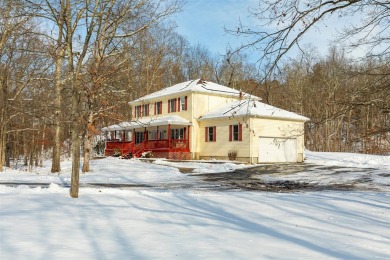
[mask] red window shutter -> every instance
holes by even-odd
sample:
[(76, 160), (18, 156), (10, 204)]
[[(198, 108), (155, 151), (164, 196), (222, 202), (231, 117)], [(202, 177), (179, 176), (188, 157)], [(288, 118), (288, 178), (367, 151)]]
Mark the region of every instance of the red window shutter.
[(242, 141), (242, 124), (239, 124), (239, 141)]
[(205, 127), (205, 142), (208, 142), (208, 127)]
[(186, 111), (187, 109), (187, 96), (185, 96), (185, 105), (184, 106)]
[(214, 126), (213, 129), (213, 141), (216, 142), (216, 126)]
[(179, 113), (180, 109), (180, 98), (181, 97), (177, 98), (177, 110)]
[(154, 108), (154, 115), (156, 115), (157, 108), (156, 108), (158, 103), (156, 102), (155, 101)]
[(171, 100), (168, 100), (168, 113), (170, 113), (170, 110)]
[(162, 101), (159, 102), (160, 109), (160, 113), (162, 113)]
[(233, 126), (231, 125), (229, 125), (229, 141), (232, 141), (232, 130)]

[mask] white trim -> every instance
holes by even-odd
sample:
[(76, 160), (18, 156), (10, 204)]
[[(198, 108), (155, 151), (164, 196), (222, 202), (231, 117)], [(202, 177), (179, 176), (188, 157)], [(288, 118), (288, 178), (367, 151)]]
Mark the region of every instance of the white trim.
[(192, 126), (192, 123), (185, 119), (181, 117), (176, 115), (171, 115), (173, 116), (163, 116), (155, 118), (145, 118), (132, 121), (128, 122), (123, 122), (118, 125), (114, 125), (103, 128), (102, 129), (103, 132), (105, 132), (117, 130), (128, 130), (141, 128), (155, 126), (175, 125), (179, 125), (188, 126), (188, 125)]

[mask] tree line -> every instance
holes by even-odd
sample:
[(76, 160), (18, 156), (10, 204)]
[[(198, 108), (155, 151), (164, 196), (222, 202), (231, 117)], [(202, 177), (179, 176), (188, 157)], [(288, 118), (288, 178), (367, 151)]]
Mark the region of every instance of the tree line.
[(212, 54), (206, 47), (189, 43), (187, 39), (176, 32), (174, 23), (169, 17), (180, 10), (182, 3), (178, 0), (141, 1), (130, 0), (4, 0), (0, 3), (0, 69), (1, 102), (0, 149), (0, 170), (11, 165), (11, 160), (21, 159), (21, 163), (30, 167), (42, 165), (43, 159), (52, 158), (52, 173), (61, 171), (60, 158), (66, 156), (72, 158), (72, 180), (71, 197), (78, 197), (78, 181), (81, 154), (83, 158), (82, 172), (88, 172), (92, 137), (98, 134), (101, 127), (131, 119), (131, 112), (127, 102), (165, 87), (191, 79), (201, 78), (248, 92), (261, 97), (263, 102), (310, 117), (305, 129), (306, 149), (318, 151), (335, 151), (385, 154), (389, 152), (390, 112), (389, 60), (387, 55), (371, 56), (359, 61), (349, 59), (343, 50), (336, 47), (330, 48), (326, 58), (308, 50), (295, 58), (282, 60), (279, 56), (267, 66), (251, 62), (255, 55), (228, 49), (225, 54)]

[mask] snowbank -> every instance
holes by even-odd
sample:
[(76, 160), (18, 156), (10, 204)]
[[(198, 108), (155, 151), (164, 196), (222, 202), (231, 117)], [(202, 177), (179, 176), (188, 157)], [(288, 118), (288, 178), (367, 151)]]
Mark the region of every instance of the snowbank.
[(306, 150), (305, 153), (306, 158), (305, 162), (317, 164), (322, 165), (327, 165), (348, 167), (367, 168), (387, 169), (390, 170), (390, 156), (371, 155), (367, 154), (347, 153), (342, 153), (320, 152), (313, 152)]

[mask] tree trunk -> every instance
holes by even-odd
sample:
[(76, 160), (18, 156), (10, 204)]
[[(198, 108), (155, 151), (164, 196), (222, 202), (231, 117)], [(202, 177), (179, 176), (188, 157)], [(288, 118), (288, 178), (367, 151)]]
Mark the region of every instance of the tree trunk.
[(58, 28), (59, 26), (59, 33), (57, 41), (58, 53), (56, 53), (55, 74), (55, 95), (54, 106), (55, 110), (54, 117), (54, 124), (55, 130), (54, 139), (54, 143), (52, 159), (52, 164), (51, 173), (61, 172), (60, 160), (61, 149), (61, 94), (62, 88), (61, 79), (62, 65), (64, 53), (64, 47), (62, 47), (63, 33), (63, 26), (64, 22), (63, 19), (59, 19)]
[(73, 83), (74, 87), (73, 86), (72, 105), (72, 127), (71, 125), (72, 133), (72, 166), (71, 181), (70, 196), (73, 198), (78, 198), (79, 188), (79, 179), (80, 157), (80, 147), (79, 124), (80, 124), (79, 107), (80, 100), (79, 98), (80, 94), (77, 87), (77, 83)]
[(89, 163), (90, 165), (91, 147), (92, 139), (93, 135), (92, 131), (93, 123), (93, 113), (92, 111), (89, 113), (87, 127), (87, 132), (84, 144), (84, 158), (82, 171), (85, 173), (90, 171)]
[[(27, 144), (26, 131), (23, 131), (22, 134), (23, 150), (23, 166), (28, 166), (28, 151)], [(25, 125), (25, 117), (23, 116), (22, 124)]]
[(46, 125), (43, 126), (42, 134), (42, 138), (39, 157), (39, 167), (43, 167), (43, 162), (44, 150), (45, 146), (44, 145), (45, 141), (45, 137)]
[(5, 125), (1, 125), (0, 134), (0, 171), (3, 171), (3, 166), (5, 162), (5, 157), (6, 147), (5, 142), (6, 144), (6, 132), (5, 134), (6, 129)]

